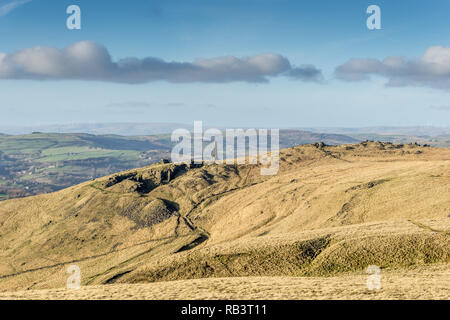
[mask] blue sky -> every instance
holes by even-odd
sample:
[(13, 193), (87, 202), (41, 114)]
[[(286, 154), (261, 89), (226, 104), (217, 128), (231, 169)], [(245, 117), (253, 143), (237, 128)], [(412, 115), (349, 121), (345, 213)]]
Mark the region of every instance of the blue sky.
[[(81, 122), (191, 122), (201, 119), (209, 125), (259, 127), (310, 127), (317, 126), (356, 127), (382, 125), (427, 125), (450, 126), (450, 39), (449, 2), (445, 0), (423, 1), (279, 1), (252, 0), (202, 1), (143, 0), (127, 1), (83, 0), (38, 0), (26, 1), (0, 0), (0, 52), (7, 57), (0, 66), (0, 125), (28, 125)], [(105, 62), (106, 68), (94, 73), (77, 62), (73, 66), (51, 65), (51, 70), (58, 70), (57, 75), (44, 72), (40, 65), (20, 74), (12, 70), (27, 69), (37, 55), (29, 50), (38, 46), (60, 50), (78, 44), (73, 52), (94, 51), (92, 57), (103, 56), (92, 65)], [(382, 15), (382, 30), (368, 30), (366, 26), (366, 8), (372, 4), (379, 5)], [(79, 5), (82, 13), (82, 30), (66, 29), (66, 8), (73, 4)], [(136, 78), (136, 66), (119, 68), (121, 59), (135, 57), (141, 77)], [(144, 66), (147, 57), (160, 58)], [(217, 59), (222, 57), (232, 57), (231, 62)], [(226, 69), (237, 64), (239, 70)], [(384, 58), (402, 56), (402, 60)], [(5, 5), (12, 9), (1, 12)], [(198, 59), (208, 59), (197, 64)]]

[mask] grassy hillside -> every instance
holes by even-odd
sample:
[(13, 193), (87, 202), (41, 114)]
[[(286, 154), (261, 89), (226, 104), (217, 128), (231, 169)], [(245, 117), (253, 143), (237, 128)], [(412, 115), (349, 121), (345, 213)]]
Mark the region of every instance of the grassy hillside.
[(440, 263), (447, 266), (450, 261), (450, 221), (448, 217), (450, 205), (450, 150), (381, 143), (363, 143), (355, 145), (326, 147), (319, 144), (302, 146), (284, 150), (281, 155), (280, 173), (272, 177), (261, 177), (259, 167), (247, 165), (231, 166), (213, 165), (197, 168), (173, 164), (160, 164), (124, 172), (85, 183), (52, 194), (0, 202), (0, 291), (6, 291), (65, 287), (66, 267), (71, 264), (81, 266), (83, 285), (96, 285), (118, 283), (145, 283), (159, 281), (221, 277), (323, 277), (361, 274), (371, 263), (400, 273), (410, 267), (424, 267)]

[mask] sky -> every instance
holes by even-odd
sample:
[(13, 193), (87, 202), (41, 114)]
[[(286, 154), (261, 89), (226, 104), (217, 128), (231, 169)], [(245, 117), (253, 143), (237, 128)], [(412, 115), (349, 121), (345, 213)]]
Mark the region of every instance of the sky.
[[(347, 1), (229, 0), (138, 0), (130, 1), (114, 0), (0, 0), (0, 125), (23, 126), (55, 124), (110, 122), (170, 122), (191, 124), (198, 119), (211, 126), (286, 128), (291, 127), (338, 127), (450, 125), (450, 20), (448, 16), (450, 2), (446, 0)], [(81, 30), (68, 30), (66, 22), (70, 15), (65, 9), (75, 4), (81, 9)], [(366, 23), (370, 15), (366, 11), (371, 4), (381, 8), (381, 30), (369, 30)]]

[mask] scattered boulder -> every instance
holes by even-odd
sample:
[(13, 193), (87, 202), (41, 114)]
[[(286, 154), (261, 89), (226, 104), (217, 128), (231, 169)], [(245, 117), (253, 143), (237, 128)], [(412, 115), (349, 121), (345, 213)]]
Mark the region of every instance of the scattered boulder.
[(323, 142), (318, 142), (320, 143), (316, 143), (312, 145), (319, 149), (321, 149), (325, 147), (327, 147), (327, 145)]

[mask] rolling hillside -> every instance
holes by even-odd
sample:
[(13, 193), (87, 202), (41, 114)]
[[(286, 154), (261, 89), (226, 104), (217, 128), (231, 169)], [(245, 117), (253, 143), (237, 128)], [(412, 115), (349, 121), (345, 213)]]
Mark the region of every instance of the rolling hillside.
[[(270, 284), (269, 277), (276, 277), (282, 283), (291, 277), (310, 283), (309, 296), (313, 296), (314, 287), (320, 280), (339, 283), (340, 279), (359, 279), (369, 265), (376, 265), (399, 277), (405, 277), (412, 268), (422, 276), (435, 269), (448, 275), (450, 256), (450, 150), (398, 144), (366, 142), (354, 145), (326, 146), (319, 144), (301, 146), (282, 150), (280, 172), (275, 176), (263, 177), (256, 165), (214, 165), (195, 167), (178, 164), (160, 164), (128, 171), (91, 181), (51, 194), (0, 202), (0, 292), (61, 288), (65, 287), (67, 266), (75, 264), (82, 269), (82, 285), (97, 290), (107, 284), (130, 286), (156, 282), (169, 286), (165, 281), (214, 278), (241, 279), (239, 284), (254, 283), (251, 277), (265, 277), (262, 283)], [(234, 297), (259, 297), (257, 291), (243, 296), (236, 293)], [(442, 287), (430, 285), (426, 290), (440, 290), (438, 296), (442, 296)], [(213, 280), (203, 280), (208, 285), (215, 289)], [(289, 298), (303, 297), (293, 292)], [(389, 299), (394, 293), (385, 293)]]

